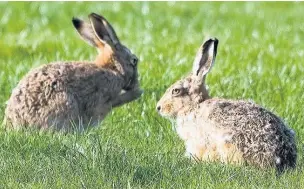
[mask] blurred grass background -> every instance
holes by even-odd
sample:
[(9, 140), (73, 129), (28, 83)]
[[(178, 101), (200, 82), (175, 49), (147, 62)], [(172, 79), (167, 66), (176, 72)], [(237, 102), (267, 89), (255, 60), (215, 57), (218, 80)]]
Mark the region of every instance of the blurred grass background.
[[(304, 122), (303, 104), (304, 96), (304, 67), (302, 61), (304, 54), (304, 29), (303, 14), (304, 4), (300, 2), (0, 2), (0, 117), (2, 121), (6, 101), (19, 80), (31, 69), (39, 65), (61, 60), (93, 60), (97, 51), (81, 40), (71, 24), (73, 15), (86, 20), (89, 13), (95, 12), (106, 17), (113, 26), (122, 42), (131, 49), (140, 59), (139, 69), (141, 84), (145, 92), (141, 99), (116, 109), (109, 115), (100, 127), (83, 133), (71, 134), (29, 132), (7, 132), (1, 129), (0, 134), (0, 186), (10, 188), (169, 188), (304, 188), (303, 160)], [(171, 123), (156, 114), (155, 105), (168, 86), (191, 70), (192, 62), (197, 49), (206, 37), (217, 37), (220, 41), (216, 63), (206, 80), (212, 96), (239, 99), (251, 99), (279, 115), (296, 131), (299, 154), (297, 170), (277, 178), (273, 170), (263, 171), (250, 167), (238, 167), (213, 163), (194, 163), (184, 158), (184, 146), (172, 128)]]

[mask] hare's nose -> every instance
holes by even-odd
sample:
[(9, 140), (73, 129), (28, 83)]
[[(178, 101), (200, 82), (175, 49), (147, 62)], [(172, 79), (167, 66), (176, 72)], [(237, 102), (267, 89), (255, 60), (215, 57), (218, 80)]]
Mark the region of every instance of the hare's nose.
[(156, 111), (160, 111), (161, 110), (161, 106), (159, 104), (156, 109), (158, 110)]

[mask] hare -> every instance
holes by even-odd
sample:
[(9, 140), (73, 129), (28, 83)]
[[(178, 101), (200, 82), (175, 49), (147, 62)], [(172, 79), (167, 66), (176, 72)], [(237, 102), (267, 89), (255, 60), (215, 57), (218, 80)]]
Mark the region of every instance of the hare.
[(269, 111), (260, 106), (248, 101), (238, 100), (232, 100), (210, 97), (205, 85), (205, 78), (215, 61), (217, 52), (218, 40), (215, 38), (206, 41), (200, 48), (195, 58), (192, 73), (170, 86), (157, 104), (157, 110), (161, 116), (171, 119), (176, 125), (176, 130), (181, 139), (185, 142), (186, 154), (187, 155), (201, 161), (217, 161), (225, 163), (238, 164), (248, 164), (262, 168), (275, 167), (279, 172), (287, 168), (292, 168), (296, 166), (297, 152), (294, 131), (288, 128), (280, 118)]
[(90, 126), (97, 126), (113, 108), (132, 101), (139, 98), (143, 91), (139, 88), (137, 67), (138, 59), (132, 52), (120, 42), (113, 28), (107, 20), (103, 17), (92, 12), (89, 16), (90, 24), (77, 18), (73, 18), (72, 23), (82, 38), (90, 44), (98, 49), (99, 53), (95, 61), (76, 61), (58, 62), (47, 64), (32, 70), (23, 78), (12, 92), (11, 97), (9, 98), (5, 112), (5, 123), (9, 128), (36, 127), (43, 129), (53, 128), (55, 130), (72, 131), (76, 129), (82, 130)]

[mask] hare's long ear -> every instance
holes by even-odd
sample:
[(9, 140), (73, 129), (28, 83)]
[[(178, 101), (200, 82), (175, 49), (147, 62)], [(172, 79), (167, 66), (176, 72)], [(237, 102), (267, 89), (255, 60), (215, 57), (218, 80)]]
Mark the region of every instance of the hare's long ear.
[(201, 84), (201, 82), (203, 82), (206, 75), (210, 70), (215, 61), (216, 55), (217, 53), (218, 39), (214, 38), (215, 39), (210, 39), (208, 40), (200, 47), (198, 52), (195, 58), (193, 65), (193, 71), (192, 69), (193, 74), (196, 78), (198, 83)]
[(95, 13), (91, 13), (89, 16), (90, 21), (93, 29), (96, 35), (100, 40), (101, 41), (106, 43), (112, 47), (119, 43), (120, 43), (118, 38), (113, 28), (107, 20), (103, 17)]
[(82, 38), (84, 40), (87, 42), (91, 45), (95, 47), (100, 48), (105, 45), (98, 39), (98, 38), (95, 34), (95, 33), (90, 23), (87, 23), (82, 20), (81, 20), (77, 18), (73, 18), (72, 21), (74, 26), (79, 34)]

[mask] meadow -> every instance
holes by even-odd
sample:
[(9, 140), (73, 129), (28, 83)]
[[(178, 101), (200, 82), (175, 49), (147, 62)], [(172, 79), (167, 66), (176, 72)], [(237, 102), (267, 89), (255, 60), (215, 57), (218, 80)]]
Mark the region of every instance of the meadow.
[[(86, 19), (88, 14), (95, 12), (106, 17), (113, 26), (122, 42), (131, 49), (140, 58), (139, 67), (141, 87), (145, 90), (143, 96), (138, 100), (113, 110), (99, 127), (80, 133), (72, 133), (68, 134), (32, 131), (15, 132), (0, 128), (0, 188), (304, 188), (304, 165), (303, 161), (304, 133), (304, 115), (303, 111), (304, 93), (304, 67), (303, 63), (304, 42), (303, 2), (79, 2), (0, 2), (0, 120), (3, 119), (5, 104), (12, 90), (23, 76), (31, 69), (40, 65), (59, 60), (93, 60), (98, 52), (81, 40), (73, 27), (71, 20), (73, 16)], [(207, 36), (218, 37), (219, 43), (216, 64), (207, 78), (207, 83), (211, 96), (238, 99), (250, 99), (281, 116), (288, 125), (296, 131), (298, 151), (298, 163), (296, 169), (277, 177), (274, 170), (260, 170), (249, 166), (241, 167), (216, 163), (195, 163), (184, 157), (184, 145), (175, 132), (169, 121), (159, 116), (155, 110), (156, 103), (171, 84), (189, 72), (197, 50)]]

